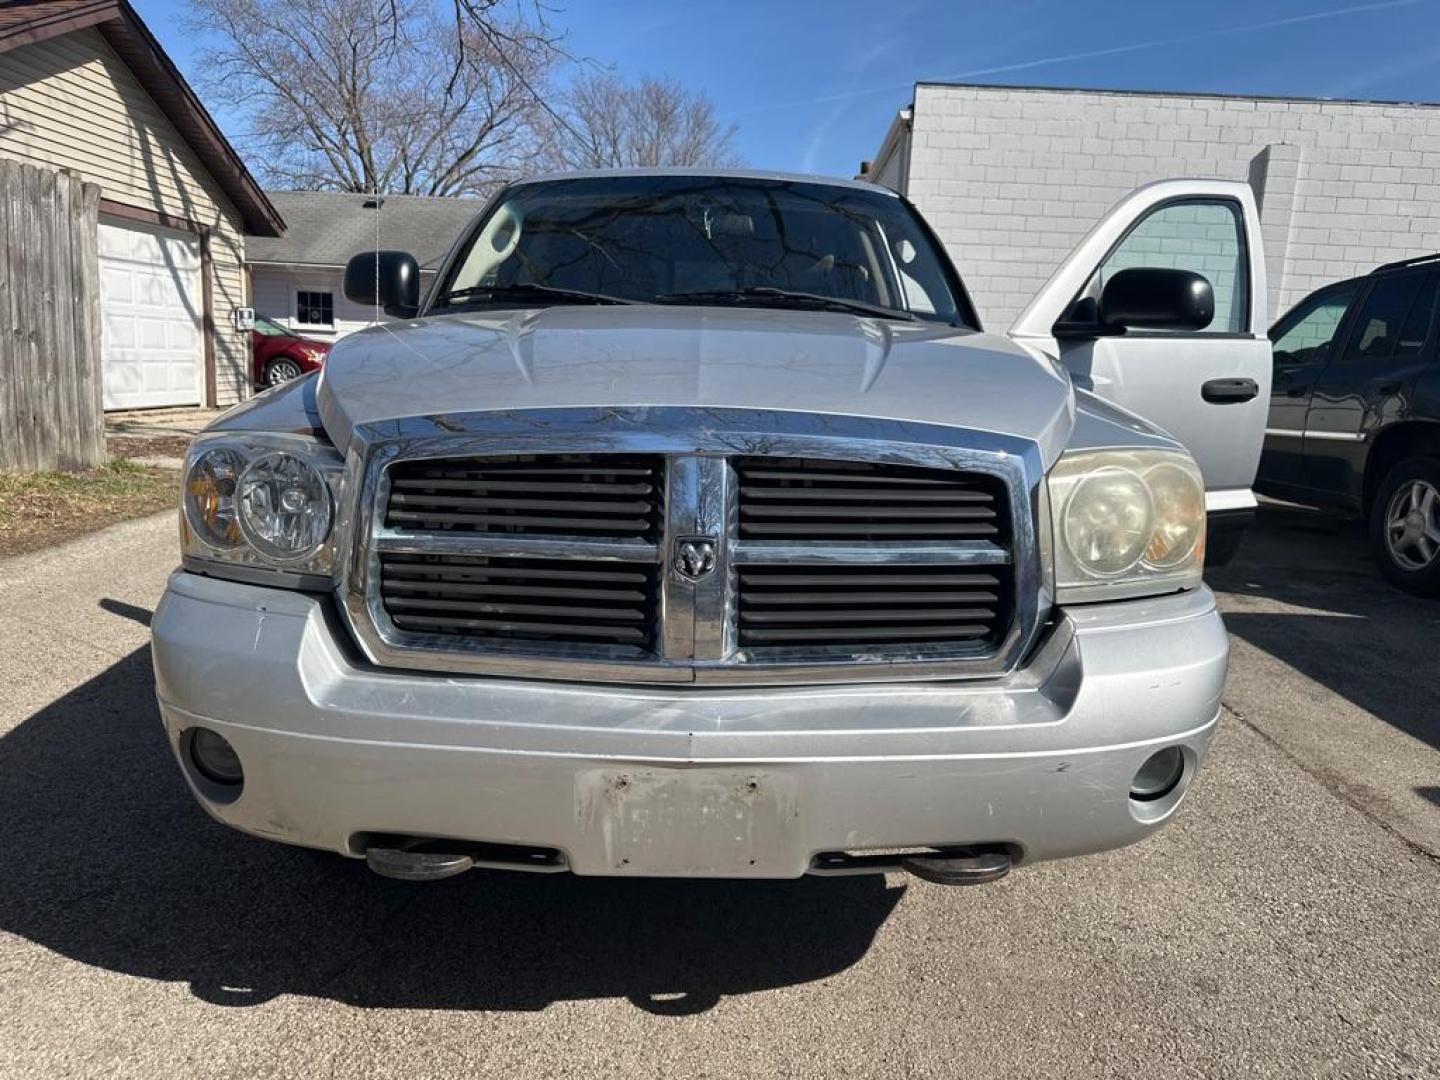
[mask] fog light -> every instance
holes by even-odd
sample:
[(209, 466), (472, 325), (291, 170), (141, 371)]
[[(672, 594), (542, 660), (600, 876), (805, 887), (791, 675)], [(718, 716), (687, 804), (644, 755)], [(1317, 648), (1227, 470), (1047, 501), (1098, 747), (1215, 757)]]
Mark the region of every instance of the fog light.
[(192, 730), (190, 738), (190, 756), (199, 772), (214, 783), (225, 785), (237, 785), (243, 782), (243, 771), (239, 758), (231, 744), (222, 736), (211, 730), (200, 727)]
[(1155, 753), (1144, 762), (1133, 778), (1130, 794), (1131, 799), (1146, 802), (1160, 799), (1172, 792), (1180, 780), (1184, 770), (1184, 756), (1180, 747), (1172, 746)]

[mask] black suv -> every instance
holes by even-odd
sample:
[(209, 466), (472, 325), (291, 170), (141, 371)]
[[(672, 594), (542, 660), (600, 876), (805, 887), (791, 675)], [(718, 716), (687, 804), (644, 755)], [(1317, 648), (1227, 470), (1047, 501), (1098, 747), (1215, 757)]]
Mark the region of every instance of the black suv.
[(1436, 298), (1440, 283), (1440, 254), (1380, 266), (1370, 274), (1322, 288), (1301, 301), (1271, 328), (1274, 374), (1267, 432), (1255, 489), (1276, 498), (1337, 508), (1368, 517), (1371, 540), (1386, 578), (1403, 590), (1424, 595), (1440, 594), (1440, 362), (1437, 358)]

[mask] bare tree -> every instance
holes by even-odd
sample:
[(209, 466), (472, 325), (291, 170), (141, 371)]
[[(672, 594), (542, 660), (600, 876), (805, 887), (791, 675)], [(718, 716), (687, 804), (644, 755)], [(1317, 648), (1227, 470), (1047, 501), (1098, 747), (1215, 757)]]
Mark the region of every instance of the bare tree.
[(608, 72), (592, 72), (579, 75), (559, 99), (558, 116), (547, 116), (549, 132), (544, 151), (554, 166), (566, 168), (593, 168), (639, 166), (728, 166), (742, 163), (733, 143), (736, 127), (718, 120), (713, 103), (702, 93), (688, 91), (675, 80), (644, 78), (631, 84)]
[(196, 23), (220, 42), (206, 56), (200, 84), (210, 94), (252, 107), (250, 130), (240, 136), (267, 182), (295, 187), (406, 194), (447, 195), (481, 193), (510, 176), (534, 153), (539, 118), (547, 115), (541, 98), (551, 69), (561, 55), (556, 38), (542, 20), (501, 0), (483, 0), (450, 11), (431, 0), (192, 0)]

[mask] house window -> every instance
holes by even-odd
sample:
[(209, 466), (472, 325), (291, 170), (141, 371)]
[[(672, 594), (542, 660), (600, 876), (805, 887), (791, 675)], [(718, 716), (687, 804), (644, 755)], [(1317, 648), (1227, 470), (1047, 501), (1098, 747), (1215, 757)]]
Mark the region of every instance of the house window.
[(297, 322), (301, 325), (334, 327), (334, 293), (326, 291), (302, 291), (297, 291), (296, 316)]

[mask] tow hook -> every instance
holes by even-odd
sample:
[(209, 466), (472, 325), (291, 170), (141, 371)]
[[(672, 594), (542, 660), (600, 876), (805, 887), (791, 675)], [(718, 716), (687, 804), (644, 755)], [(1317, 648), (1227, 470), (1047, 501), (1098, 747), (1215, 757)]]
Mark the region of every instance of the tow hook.
[(933, 883), (952, 886), (965, 886), (989, 883), (1004, 877), (1010, 871), (1012, 864), (1011, 856), (1003, 850), (972, 851), (960, 849), (929, 855), (910, 855), (901, 860), (900, 865), (902, 869), (920, 878)]
[(473, 868), (476, 862), (472, 855), (462, 852), (440, 852), (407, 850), (392, 848), (371, 847), (366, 849), (365, 857), (368, 868), (380, 876), (407, 881), (437, 881), (463, 873)]

